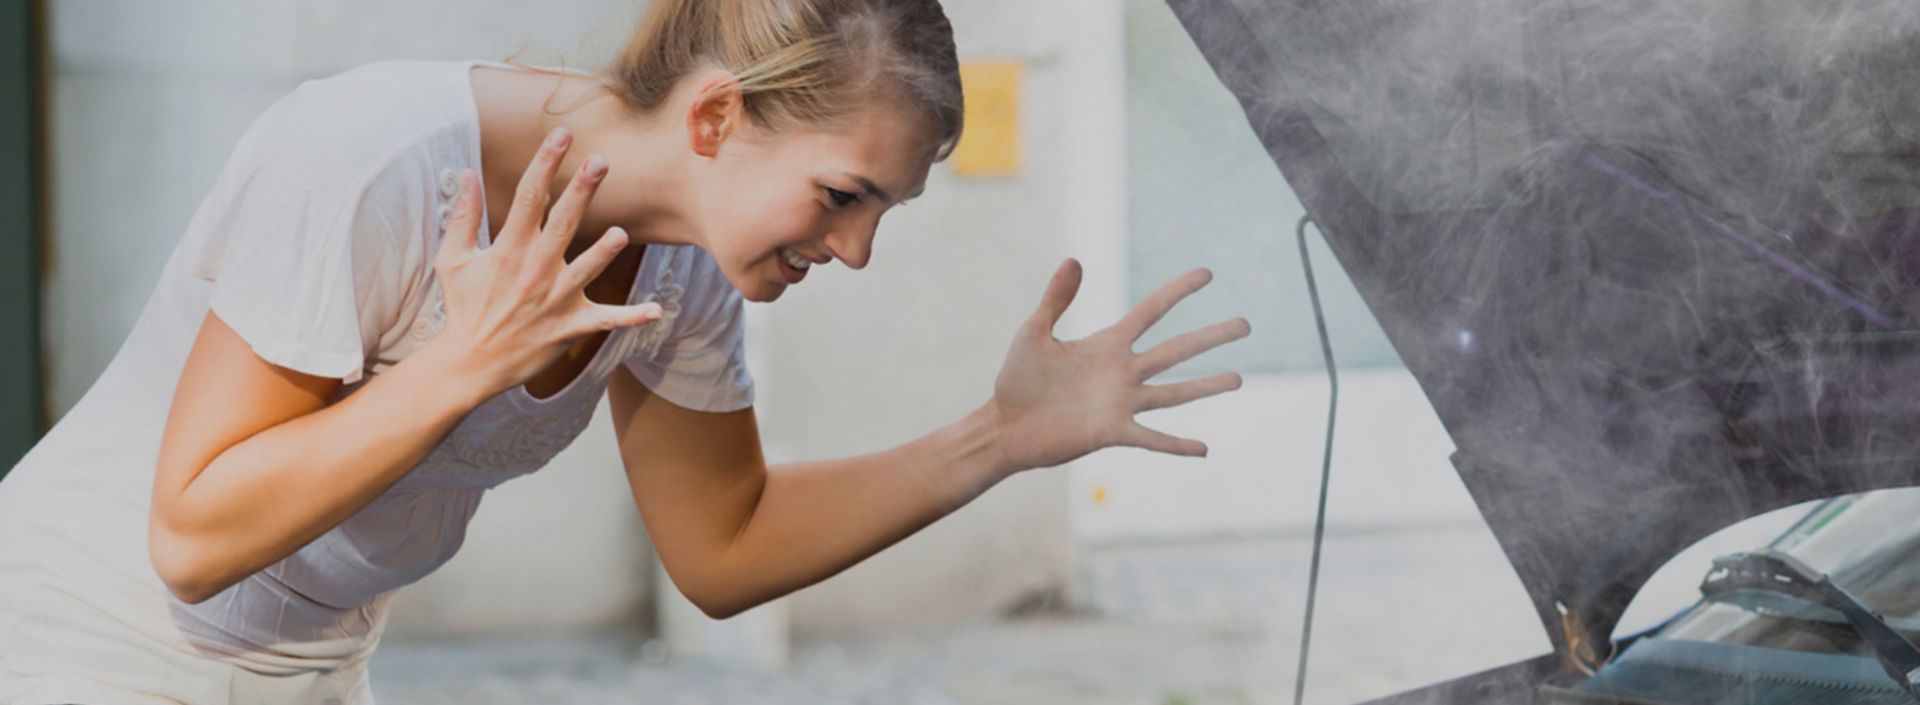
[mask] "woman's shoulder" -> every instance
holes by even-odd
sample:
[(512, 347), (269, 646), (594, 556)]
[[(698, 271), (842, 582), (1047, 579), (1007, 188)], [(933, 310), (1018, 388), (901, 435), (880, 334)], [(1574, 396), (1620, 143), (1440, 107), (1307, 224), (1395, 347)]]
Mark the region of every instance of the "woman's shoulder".
[(465, 76), (461, 62), (431, 61), (381, 61), (358, 66), (335, 74), (303, 82), (271, 104), (246, 131), (235, 148), (230, 171), (250, 171), (278, 164), (301, 173), (305, 182), (315, 187), (356, 185), (389, 170), (398, 161), (427, 156), (436, 143), (444, 143), (442, 151), (464, 151), (469, 147), (466, 122), (471, 119), (470, 98), (458, 81)]
[(418, 217), (437, 200), (450, 199), (443, 172), (475, 166), (478, 136), (465, 69), (469, 62), (439, 61), (380, 61), (304, 82), (272, 103), (241, 136), (215, 189), (276, 202), (305, 202), (345, 211), (381, 213), (391, 220), (402, 211)]
[[(475, 157), (473, 125), (461, 105), (464, 73), (456, 62), (393, 61), (369, 64), (302, 83), (269, 106), (244, 133), (190, 225), (187, 238), (198, 240), (203, 255), (193, 272), (210, 280), (236, 232), (258, 227), (301, 228), (309, 238), (323, 238), (342, 227), (381, 250), (413, 251), (428, 246), (437, 206), (452, 199), (442, 173), (470, 166)], [(277, 239), (287, 245), (301, 238), (285, 234)]]

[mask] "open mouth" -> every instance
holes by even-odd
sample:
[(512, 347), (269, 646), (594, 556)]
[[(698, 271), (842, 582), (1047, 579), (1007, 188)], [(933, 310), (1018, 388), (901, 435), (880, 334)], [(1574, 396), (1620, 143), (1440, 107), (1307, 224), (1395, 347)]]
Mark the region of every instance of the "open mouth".
[(777, 253), (776, 259), (779, 263), (780, 271), (783, 278), (788, 284), (797, 284), (803, 279), (811, 265), (811, 262), (782, 247)]

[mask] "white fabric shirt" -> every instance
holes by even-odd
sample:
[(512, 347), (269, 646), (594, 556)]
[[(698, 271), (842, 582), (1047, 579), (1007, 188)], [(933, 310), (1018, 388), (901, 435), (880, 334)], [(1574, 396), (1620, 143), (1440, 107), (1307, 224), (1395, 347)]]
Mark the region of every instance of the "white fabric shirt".
[(338, 402), (437, 334), (445, 311), (431, 263), (463, 168), (481, 169), (479, 126), (469, 70), (483, 61), (375, 63), (302, 85), (272, 105), (245, 134), (176, 248), (127, 340), (87, 394), (0, 482), (0, 703), (91, 705), (305, 703), (340, 705), (373, 703), (365, 672), (396, 589), (422, 578), (454, 555), (485, 490), (542, 467), (584, 429), (615, 365), (623, 365), (657, 395), (691, 410), (732, 411), (752, 404), (754, 383), (744, 363), (742, 301), (707, 253), (691, 246), (647, 245), (628, 303), (659, 300), (667, 313), (660, 322), (614, 332), (574, 382), (543, 400), (516, 386), (473, 409), (408, 475), (362, 510), (296, 552), (200, 604), (174, 599), (155, 574), (147, 549), (148, 510), (160, 439), (178, 377), (205, 313), (211, 309), (265, 360), (297, 371), (344, 380)]

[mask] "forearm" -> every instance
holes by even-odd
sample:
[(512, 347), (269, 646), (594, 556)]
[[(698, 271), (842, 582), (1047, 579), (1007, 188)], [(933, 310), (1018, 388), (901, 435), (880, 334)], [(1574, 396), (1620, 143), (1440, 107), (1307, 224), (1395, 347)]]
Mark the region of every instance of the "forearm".
[[(713, 616), (727, 616), (829, 577), (902, 539), (969, 502), (1001, 479), (1029, 468), (1057, 466), (1108, 446), (1125, 445), (1194, 457), (1205, 456), (1205, 444), (1142, 427), (1133, 416), (1146, 410), (1166, 408), (1240, 387), (1236, 372), (1154, 386), (1145, 381), (1194, 356), (1251, 332), (1244, 318), (1226, 321), (1174, 337), (1140, 354), (1133, 344), (1177, 302), (1206, 284), (1212, 273), (1198, 268), (1155, 290), (1117, 324), (1081, 340), (1062, 341), (1051, 333), (1080, 285), (1079, 265), (1070, 259), (1057, 270), (1037, 311), (1022, 324), (994, 385), (993, 400), (962, 421), (894, 450), (854, 458), (763, 467), (750, 414), (703, 419), (690, 413), (668, 413), (672, 405), (647, 406), (636, 392), (615, 410), (637, 497), (661, 555), (681, 588)], [(702, 434), (727, 440), (725, 450), (701, 452)], [(654, 441), (673, 457), (639, 460)]]
[(409, 472), (465, 414), (483, 400), (484, 388), (461, 376), (456, 352), (430, 342), (340, 402), (264, 430), (220, 452), (179, 491), (163, 521), (155, 521), (151, 530), (164, 533), (165, 545), (182, 556), (175, 564), (192, 577), (188, 594), (202, 600), (289, 555), (363, 508)]
[(897, 542), (970, 502), (1016, 469), (1007, 466), (994, 441), (992, 409), (989, 405), (938, 431), (894, 449), (855, 457), (778, 465), (768, 469), (765, 485), (750, 515), (717, 559), (706, 589), (711, 612), (730, 615), (830, 577)]

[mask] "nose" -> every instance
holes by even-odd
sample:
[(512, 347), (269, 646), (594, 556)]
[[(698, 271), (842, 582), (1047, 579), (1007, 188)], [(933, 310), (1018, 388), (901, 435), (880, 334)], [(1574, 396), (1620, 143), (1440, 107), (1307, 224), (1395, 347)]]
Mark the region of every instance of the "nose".
[(870, 259), (872, 244), (877, 228), (877, 219), (865, 219), (857, 223), (850, 223), (843, 227), (836, 229), (825, 238), (826, 245), (835, 257), (852, 269), (857, 270), (863, 269)]

